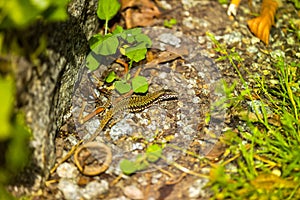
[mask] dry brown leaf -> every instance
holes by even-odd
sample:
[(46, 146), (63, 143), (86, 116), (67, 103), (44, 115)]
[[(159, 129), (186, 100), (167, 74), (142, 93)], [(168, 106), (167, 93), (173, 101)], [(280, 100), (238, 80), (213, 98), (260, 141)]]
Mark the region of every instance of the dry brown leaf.
[(153, 65), (155, 65), (163, 63), (172, 61), (178, 58), (182, 58), (182, 56), (173, 52), (166, 51), (160, 52), (147, 51), (147, 61), (146, 66), (149, 67)]
[(204, 156), (208, 159), (213, 162), (215, 161), (219, 161), (217, 160), (223, 155), (225, 151), (227, 146), (222, 142), (220, 141), (218, 141), (213, 147), (211, 151), (206, 155)]
[(131, 28), (139, 26), (147, 26), (152, 25), (155, 21), (156, 18), (159, 17), (160, 13), (159, 9), (157, 7), (153, 1), (149, 0), (121, 0), (122, 8), (122, 16), (124, 17), (126, 25), (127, 28)]
[(263, 0), (262, 6), (261, 9), (260, 16), (250, 20), (248, 20), (248, 24), (249, 28), (253, 34), (263, 41), (267, 46), (269, 42), (269, 36), (271, 27), (274, 23), (274, 19), (276, 11), (278, 7), (278, 4), (276, 0)]

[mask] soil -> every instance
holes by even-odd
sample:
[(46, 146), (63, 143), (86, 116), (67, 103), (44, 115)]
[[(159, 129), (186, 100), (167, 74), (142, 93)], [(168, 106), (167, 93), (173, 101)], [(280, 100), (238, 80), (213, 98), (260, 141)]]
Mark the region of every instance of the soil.
[[(248, 86), (255, 88), (255, 82), (251, 76), (254, 75), (264, 77), (267, 83), (271, 85), (275, 75), (274, 60), (277, 55), (283, 55), (286, 63), (290, 63), (299, 59), (300, 44), (295, 32), (291, 31), (291, 25), (289, 19), (299, 19), (299, 13), (291, 2), (282, 1), (284, 6), (278, 9), (275, 24), (271, 30), (270, 42), (268, 46), (252, 35), (247, 26), (247, 20), (253, 17), (252, 13), (259, 12), (260, 2), (254, 0), (251, 9), (246, 1), (242, 1), (236, 17), (231, 19), (226, 13), (228, 5), (221, 5), (218, 1), (206, 0), (198, 1), (188, 0), (180, 1), (155, 1), (155, 5), (160, 8), (161, 15), (154, 20), (149, 28), (144, 28), (143, 32), (149, 35), (154, 42), (151, 50), (152, 58), (146, 62), (137, 63), (130, 72), (132, 77), (140, 69), (140, 74), (151, 80), (148, 92), (153, 92), (163, 89), (170, 89), (178, 92), (178, 99), (164, 102), (151, 106), (137, 113), (123, 112), (116, 115), (95, 140), (104, 143), (113, 151), (112, 163), (106, 171), (96, 176), (85, 176), (77, 168), (72, 157), (58, 167), (56, 171), (52, 173), (44, 188), (37, 198), (52, 199), (186, 199), (209, 199), (213, 195), (209, 188), (205, 187), (209, 179), (210, 162), (217, 162), (221, 159), (226, 147), (218, 141), (224, 131), (229, 129), (235, 130), (236, 126), (243, 124), (231, 110), (215, 106), (214, 103), (226, 96), (225, 92), (218, 89), (224, 79), (227, 84), (238, 83), (234, 93), (238, 94), (243, 89), (238, 74), (228, 61), (215, 62), (219, 56), (214, 49), (214, 45), (206, 35), (206, 31), (213, 33), (219, 42), (226, 44), (228, 49), (234, 48), (243, 60), (240, 71)], [(96, 130), (105, 112), (101, 113), (84, 124), (80, 124), (80, 117), (86, 115), (101, 105), (105, 105), (109, 102), (116, 103), (121, 95), (110, 91), (111, 86), (104, 81), (105, 76), (109, 71), (114, 70), (120, 75), (124, 74), (124, 66), (116, 63), (100, 68), (94, 72), (88, 72), (85, 67), (81, 72), (82, 76), (74, 87), (75, 91), (69, 120), (61, 129), (61, 133), (56, 139), (56, 150), (57, 160), (63, 157), (78, 141)], [(135, 159), (137, 154), (144, 152), (148, 144), (166, 142), (181, 149), (165, 148), (163, 154), (167, 159), (163, 159), (131, 175), (125, 175), (120, 172), (119, 163), (123, 158)], [(164, 27), (163, 22), (173, 18), (177, 20), (177, 24), (170, 29)], [(159, 60), (163, 52), (170, 52), (166, 60)], [(125, 25), (124, 18), (120, 18), (118, 24)], [(170, 40), (161, 38), (163, 34), (167, 34), (166, 38), (174, 38)], [(205, 121), (210, 113), (210, 122)], [(82, 111), (83, 104), (87, 105)], [(248, 102), (243, 102), (246, 107)], [(175, 43), (180, 40), (179, 44)]]

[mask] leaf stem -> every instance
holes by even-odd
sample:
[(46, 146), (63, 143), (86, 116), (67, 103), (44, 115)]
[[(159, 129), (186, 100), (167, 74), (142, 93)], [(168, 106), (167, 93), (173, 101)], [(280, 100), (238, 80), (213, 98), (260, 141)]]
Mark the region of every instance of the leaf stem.
[(106, 19), (105, 22), (105, 35), (107, 35), (108, 27), (108, 21), (110, 20)]

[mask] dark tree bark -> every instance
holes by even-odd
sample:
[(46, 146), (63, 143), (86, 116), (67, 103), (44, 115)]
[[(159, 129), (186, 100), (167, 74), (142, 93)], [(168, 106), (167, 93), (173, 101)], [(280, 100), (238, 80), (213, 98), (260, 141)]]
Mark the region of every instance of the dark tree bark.
[(15, 184), (19, 187), (10, 187), (14, 194), (22, 194), (39, 189), (43, 184), (49, 175), (49, 170), (53, 167), (55, 160), (55, 150), (54, 139), (58, 129), (64, 121), (64, 117), (68, 112), (70, 108), (74, 84), (78, 75), (78, 70), (84, 66), (84, 61), (85, 57), (88, 52), (88, 40), (100, 25), (96, 15), (97, 0), (73, 0), (68, 6), (69, 19), (66, 22), (37, 24), (30, 28), (26, 34), (26, 38), (29, 44), (38, 45), (39, 37), (46, 36), (47, 42), (46, 50), (39, 57), (39, 62), (34, 64), (23, 58), (18, 59), (17, 86), (17, 99), (18, 105), (25, 113), (27, 122), (33, 133), (33, 139), (30, 143), (32, 154), (30, 165), (22, 174)]

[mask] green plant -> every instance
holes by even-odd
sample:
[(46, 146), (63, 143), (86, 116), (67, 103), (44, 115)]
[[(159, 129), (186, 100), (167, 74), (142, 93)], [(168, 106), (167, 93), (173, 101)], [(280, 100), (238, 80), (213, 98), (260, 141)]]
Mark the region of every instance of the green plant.
[(173, 26), (177, 24), (177, 20), (173, 18), (169, 20), (164, 20), (164, 26), (168, 28), (172, 28)]
[(298, 0), (289, 0), (289, 1), (294, 3), (295, 6), (298, 10), (300, 7), (300, 1)]
[(112, 19), (117, 13), (120, 8), (121, 5), (120, 4), (118, 1), (119, 0), (98, 0), (97, 16), (102, 20), (105, 20), (105, 35), (107, 34), (108, 28), (108, 21)]
[(149, 167), (150, 163), (153, 163), (159, 160), (162, 156), (162, 146), (161, 146), (157, 144), (152, 144), (147, 147), (146, 152), (145, 154), (139, 154), (137, 155), (135, 160), (133, 161), (126, 159), (121, 160), (120, 165), (120, 167), (123, 173), (129, 175), (135, 173), (135, 172), (143, 170)]
[(0, 75), (0, 102), (2, 106), (0, 110), (0, 144), (1, 148), (0, 165), (0, 193), (5, 196), (1, 196), (2, 199), (12, 199), (11, 195), (6, 191), (5, 187), (11, 180), (14, 176), (21, 172), (23, 168), (27, 165), (29, 158), (29, 150), (28, 145), (30, 134), (30, 132), (26, 125), (24, 121), (24, 116), (19, 112), (13, 112), (15, 90), (14, 79), (9, 75), (5, 76)]
[[(294, 33), (296, 36), (299, 42), (300, 38), (300, 26), (298, 25), (297, 27), (296, 22), (296, 20), (294, 19), (292, 19), (289, 21), (290, 27), (288, 30), (290, 32)], [(300, 9), (300, 4), (299, 7)]]
[(99, 0), (98, 5), (97, 14), (100, 19), (105, 20), (105, 35), (96, 34), (91, 38), (89, 42), (91, 53), (87, 56), (86, 61), (87, 67), (92, 71), (97, 69), (99, 65), (107, 63), (106, 59), (112, 57), (116, 59), (119, 55), (122, 55), (129, 59), (129, 66), (127, 70), (126, 68), (126, 73), (123, 77), (119, 77), (114, 71), (111, 71), (106, 78), (106, 83), (113, 83), (117, 91), (122, 94), (127, 93), (132, 89), (136, 93), (144, 93), (148, 91), (148, 83), (146, 78), (138, 75), (132, 78), (128, 72), (132, 67), (134, 62), (138, 62), (144, 59), (147, 52), (147, 48), (151, 47), (152, 43), (150, 39), (147, 35), (143, 34), (140, 28), (137, 28), (125, 30), (120, 26), (117, 26), (111, 33), (107, 33), (108, 29), (108, 21), (114, 17), (117, 13), (120, 8), (120, 3), (116, 0), (109, 1), (105, 0)]
[[(226, 157), (210, 171), (210, 181), (208, 185), (215, 194), (213, 199), (300, 199), (300, 186), (299, 182), (300, 176), (300, 148), (300, 123), (299, 119), (300, 105), (300, 83), (299, 76), (300, 64), (295, 62), (289, 63), (285, 63), (283, 58), (279, 57), (273, 62), (277, 70), (276, 78), (279, 83), (272, 87), (263, 77), (248, 74), (256, 81), (256, 85), (255, 89), (249, 88), (235, 63), (238, 63), (240, 67), (243, 67), (242, 59), (237, 56), (236, 52), (231, 50), (227, 50), (225, 45), (219, 44), (212, 34), (208, 34), (211, 39), (216, 46), (215, 50), (221, 54), (220, 59), (227, 59), (237, 72), (243, 85), (244, 89), (237, 95), (230, 95), (231, 87), (226, 89), (229, 95), (229, 105), (246, 124), (247, 127), (237, 126), (238, 133), (229, 130), (225, 135), (224, 140), (229, 146), (228, 150), (230, 156)], [(254, 102), (254, 94), (261, 104), (253, 110), (246, 111), (234, 102), (242, 102), (249, 101)], [(228, 163), (232, 163), (235, 167), (229, 167)]]
[[(137, 28), (126, 30), (119, 26), (118, 25), (113, 32), (106, 35), (97, 34), (92, 37), (90, 41), (90, 47), (92, 51), (87, 57), (87, 67), (91, 70), (96, 70), (101, 63), (101, 59), (99, 59), (99, 56), (112, 56), (120, 54), (126, 56), (129, 60), (129, 70), (132, 68), (133, 62), (138, 62), (144, 59), (148, 48), (153, 44), (150, 39), (147, 35), (143, 34), (141, 29)], [(138, 93), (145, 93), (148, 89), (148, 83), (145, 77), (137, 76), (132, 79), (127, 72), (123, 78), (118, 77), (115, 72), (110, 72), (106, 79), (106, 82), (110, 83), (114, 82), (117, 91), (123, 94), (129, 92), (131, 88)], [(131, 84), (129, 83), (131, 80)]]
[(221, 4), (228, 4), (228, 0), (219, 0), (217, 1)]
[(46, 22), (53, 21), (60, 21), (65, 20), (68, 18), (66, 6), (69, 1), (67, 0), (52, 0), (42, 1), (20, 0), (11, 0), (7, 1), (1, 1), (0, 6), (0, 52), (4, 58), (9, 60), (11, 55), (30, 57), (30, 61), (35, 64), (39, 63), (37, 57), (45, 50), (47, 41), (45, 35), (43, 35), (39, 38), (37, 38), (39, 46), (37, 47), (32, 46), (27, 37), (27, 31), (29, 34), (33, 30), (28, 31), (27, 28), (31, 25), (38, 21)]

